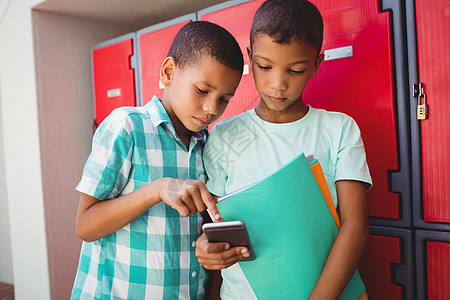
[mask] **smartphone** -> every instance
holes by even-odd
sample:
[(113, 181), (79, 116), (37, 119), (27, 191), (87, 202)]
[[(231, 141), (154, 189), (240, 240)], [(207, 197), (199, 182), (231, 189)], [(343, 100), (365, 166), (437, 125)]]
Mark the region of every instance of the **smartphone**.
[(251, 243), (246, 226), (243, 221), (226, 221), (228, 222), (207, 223), (202, 226), (202, 229), (208, 239), (209, 242), (224, 242), (229, 243), (231, 247), (240, 246), (245, 246), (250, 252), (250, 256), (241, 260), (254, 260), (256, 256)]

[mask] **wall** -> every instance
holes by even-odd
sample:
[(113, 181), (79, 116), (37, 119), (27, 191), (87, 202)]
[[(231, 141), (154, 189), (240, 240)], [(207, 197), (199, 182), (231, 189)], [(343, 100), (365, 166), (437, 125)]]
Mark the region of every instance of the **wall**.
[(38, 130), (35, 76), (31, 16), (31, 7), (37, 4), (37, 0), (8, 1), (8, 9), (2, 16), (0, 27), (0, 40), (2, 44), (0, 48), (0, 82), (1, 118), (3, 133), (5, 183), (6, 187), (6, 195), (8, 199), (14, 283), (16, 299), (49, 299), (49, 286), (47, 252), (44, 217), (42, 184)]
[[(6, 182), (4, 158), (3, 132), (2, 125), (0, 122), (0, 242), (0, 282), (12, 284), (13, 282), (13, 273), (12, 260), (10, 231), (8, 207), (6, 188)], [(0, 103), (0, 116), (1, 114), (1, 101)]]
[(51, 299), (68, 299), (73, 285), (82, 241), (75, 235), (75, 217), (79, 196), (75, 188), (81, 177), (83, 166), (90, 152), (92, 137), (93, 101), (90, 50), (93, 45), (136, 29), (127, 27), (40, 11), (33, 11), (33, 27), (34, 31), (39, 120), (39, 131), (47, 243), (49, 262), (49, 271)]
[[(11, 284), (13, 283), (13, 273), (10, 235), (9, 214), (9, 207), (7, 202), (6, 183), (6, 178), (4, 160), (4, 153), (3, 130), (1, 122), (0, 123), (0, 241), (1, 239), (0, 248), (0, 282), (3, 282)], [(5, 1), (0, 1), (0, 18), (3, 14), (8, 8), (8, 3)], [(1, 100), (0, 102), (0, 116), (1, 114)], [(1, 94), (1, 85), (0, 87), (0, 96)], [(1, 19), (0, 19), (0, 26), (2, 21)], [(1, 74), (1, 67), (0, 72)]]

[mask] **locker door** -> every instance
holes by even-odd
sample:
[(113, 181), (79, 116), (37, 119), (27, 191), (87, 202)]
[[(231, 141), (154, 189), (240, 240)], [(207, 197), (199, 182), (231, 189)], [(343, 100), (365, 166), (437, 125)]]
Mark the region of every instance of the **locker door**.
[(419, 122), (421, 134), (421, 147), (423, 194), (422, 204), (423, 222), (446, 223), (446, 228), (450, 230), (450, 202), (448, 198), (450, 191), (450, 172), (450, 151), (450, 103), (448, 93), (448, 83), (450, 76), (450, 58), (448, 54), (450, 47), (450, 20), (449, 16), (450, 6), (449, 1), (443, 0), (428, 1), (424, 0), (416, 0), (417, 45), (419, 82), (423, 83), (429, 111), (428, 119)]
[(120, 106), (136, 106), (135, 70), (132, 64), (133, 56), (135, 52), (134, 46), (135, 34), (133, 33), (101, 43), (93, 47), (91, 53), (92, 57), (92, 61), (94, 88), (95, 122), (98, 126), (108, 114), (109, 115), (111, 111)]
[(417, 289), (418, 299), (450, 299), (450, 233), (433, 231), (417, 230), (416, 233), (416, 254), (417, 276)]
[(390, 12), (379, 12), (378, 0), (314, 1), (322, 13), (324, 20), (324, 38), (323, 49), (325, 56), (325, 60), (320, 67), (318, 74), (309, 84), (304, 93), (304, 101), (314, 107), (347, 113), (355, 119), (361, 130), (366, 150), (367, 158), (373, 181), (373, 187), (368, 194), (369, 210), (369, 215), (373, 217), (397, 220), (404, 217), (399, 208), (408, 204), (401, 204), (398, 194), (392, 193), (390, 171), (399, 169), (396, 115), (396, 109), (394, 101), (392, 44)]
[[(247, 2), (243, 1), (231, 1), (208, 8), (199, 12), (199, 19), (215, 23), (225, 28), (235, 37), (239, 44), (244, 56), (244, 72), (240, 83), (236, 91), (234, 96), (229, 103), (225, 112), (217, 121), (209, 126), (209, 130), (219, 121), (229, 117), (237, 115), (254, 107), (259, 101), (259, 95), (256, 90), (252, 76), (249, 70), (249, 61), (246, 48), (250, 44), (249, 39), (251, 25), (254, 14), (258, 7), (265, 1), (259, 0)], [(240, 2), (246, 2), (237, 5), (235, 5)]]
[[(321, 67), (317, 77), (310, 84), (305, 91), (304, 100), (315, 107), (345, 112), (354, 117), (360, 126), (365, 143), (369, 164), (375, 185), (369, 193), (369, 212), (371, 217), (380, 218), (371, 223), (382, 225), (391, 225), (395, 223), (405, 226), (410, 224), (409, 171), (407, 164), (409, 157), (403, 157), (405, 162), (402, 169), (397, 158), (399, 154), (397, 135), (397, 124), (406, 130), (405, 117), (400, 122), (396, 114), (394, 99), (390, 12), (378, 12), (378, 0), (320, 1), (313, 1), (322, 12), (325, 24), (324, 49), (328, 50), (351, 46), (348, 58), (332, 60), (333, 50)], [(242, 51), (246, 53), (245, 47), (249, 42), (249, 31), (254, 13), (263, 1), (252, 1), (228, 7), (237, 1), (231, 1), (199, 12), (200, 19), (215, 22), (227, 28), (237, 39), (241, 46)], [(229, 117), (249, 109), (256, 105), (259, 100), (251, 75), (244, 75), (235, 96), (221, 119)], [(407, 138), (402, 139), (403, 149), (408, 147)], [(402, 194), (402, 204), (397, 193)], [(244, 55), (246, 65), (249, 59)], [(395, 181), (394, 175), (399, 175)]]
[(172, 20), (148, 27), (138, 31), (137, 34), (139, 54), (139, 70), (140, 93), (142, 101), (139, 105), (144, 105), (155, 95), (162, 99), (163, 93), (163, 87), (160, 83), (160, 69), (163, 61), (166, 57), (173, 39), (181, 28), (186, 24), (196, 19), (196, 14), (190, 14)]
[(375, 226), (371, 226), (369, 238), (359, 266), (359, 270), (367, 291), (369, 299), (381, 299), (385, 300), (398, 299), (412, 299), (414, 294), (412, 282), (412, 255), (411, 234), (410, 230), (392, 228)]

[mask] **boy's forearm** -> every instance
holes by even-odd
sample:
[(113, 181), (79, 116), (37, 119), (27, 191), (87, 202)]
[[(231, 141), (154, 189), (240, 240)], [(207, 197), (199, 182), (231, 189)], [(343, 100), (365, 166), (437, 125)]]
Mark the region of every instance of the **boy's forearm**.
[(309, 298), (310, 299), (338, 299), (353, 275), (358, 265), (367, 240), (369, 229), (368, 223), (363, 220), (359, 221), (348, 220), (347, 222), (343, 222), (340, 230), (333, 245), (328, 257), (324, 268), (314, 289)]
[(214, 271), (209, 271), (209, 277), (205, 287), (206, 291), (206, 298), (204, 299), (211, 300), (220, 300), (220, 289), (222, 281), (221, 272), (220, 270), (216, 270)]
[(358, 265), (368, 237), (369, 231), (369, 227), (367, 206), (365, 185), (361, 182), (349, 180), (336, 181), (336, 187), (341, 216), (341, 227), (334, 242), (321, 275), (309, 299), (337, 299), (347, 285), (354, 273)]
[(131, 222), (160, 201), (158, 182), (155, 181), (134, 191), (129, 194), (114, 199), (101, 201), (91, 196), (84, 194), (81, 195), (76, 222), (76, 231), (78, 236), (85, 241), (89, 242), (97, 240), (118, 230)]

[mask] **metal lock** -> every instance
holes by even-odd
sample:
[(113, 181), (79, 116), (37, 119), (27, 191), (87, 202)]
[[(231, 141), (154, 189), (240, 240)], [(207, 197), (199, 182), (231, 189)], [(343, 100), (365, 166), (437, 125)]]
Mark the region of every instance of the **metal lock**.
[[(424, 120), (428, 118), (428, 107), (426, 103), (426, 96), (423, 89), (423, 85), (424, 84), (420, 83), (415, 88), (416, 97), (418, 98), (417, 113), (417, 119), (420, 120)], [(421, 98), (423, 98), (423, 104), (421, 104)]]

